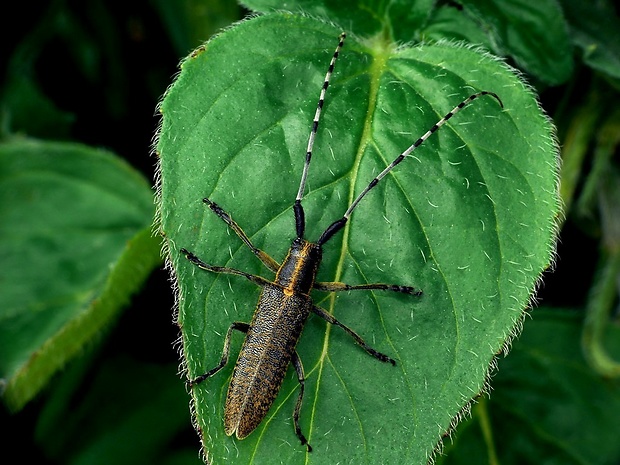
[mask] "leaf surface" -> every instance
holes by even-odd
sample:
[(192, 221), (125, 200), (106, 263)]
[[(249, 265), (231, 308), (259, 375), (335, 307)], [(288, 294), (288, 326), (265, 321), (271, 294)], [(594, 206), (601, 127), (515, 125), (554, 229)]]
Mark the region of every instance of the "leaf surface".
[[(378, 350), (398, 360), (396, 367), (378, 362), (356, 346), (348, 335), (311, 315), (298, 346), (307, 380), (300, 425), (315, 450), (308, 456), (294, 434), (291, 417), (299, 387), (291, 368), (273, 408), (258, 429), (242, 442), (224, 435), (223, 404), (234, 363), (192, 390), (194, 410), (207, 457), (216, 464), (232, 459), (236, 463), (425, 463), (454, 419), (483, 388), (494, 356), (515, 332), (542, 270), (550, 264), (554, 242), (554, 221), (559, 212), (557, 193), (557, 151), (549, 120), (542, 114), (531, 91), (501, 62), (470, 48), (446, 44), (396, 48), (379, 37), (363, 39), (351, 36), (340, 54), (324, 106), (304, 201), (308, 240), (316, 240), (378, 172), (467, 96), (482, 89), (498, 92), (505, 105), (503, 111), (493, 97), (482, 97), (460, 112), (391, 173), (361, 203), (344, 230), (325, 245), (319, 280), (354, 284), (382, 282), (412, 285), (425, 291), (420, 298), (383, 292), (314, 293), (315, 302), (347, 324)], [(230, 213), (257, 246), (281, 262), (295, 234), (292, 205), (298, 188), (306, 146), (320, 88), (340, 30), (311, 18), (275, 13), (246, 21), (216, 37), (185, 60), (180, 74), (162, 102), (163, 123), (159, 137), (161, 225), (179, 289), (178, 322), (182, 330), (183, 358), (191, 378), (208, 371), (219, 362), (227, 329), (233, 321), (249, 321), (260, 290), (244, 278), (204, 272), (191, 265), (179, 252), (183, 246), (208, 263), (274, 277), (201, 201), (206, 196)], [(236, 357), (242, 337), (234, 333), (230, 357)]]

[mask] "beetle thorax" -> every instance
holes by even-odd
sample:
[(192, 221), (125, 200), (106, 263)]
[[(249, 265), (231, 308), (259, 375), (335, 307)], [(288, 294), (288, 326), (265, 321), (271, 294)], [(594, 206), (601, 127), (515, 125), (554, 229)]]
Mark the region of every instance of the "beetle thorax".
[(286, 257), (276, 275), (275, 282), (285, 288), (285, 292), (308, 294), (314, 283), (317, 271), (322, 258), (322, 249), (320, 245), (298, 238), (293, 241)]

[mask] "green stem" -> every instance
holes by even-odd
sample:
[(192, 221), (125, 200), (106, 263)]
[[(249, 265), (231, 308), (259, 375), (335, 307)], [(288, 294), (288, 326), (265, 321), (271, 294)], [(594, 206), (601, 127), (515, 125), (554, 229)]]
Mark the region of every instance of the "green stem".
[(499, 465), (500, 463), (497, 457), (493, 436), (492, 427), (488, 407), (488, 400), (486, 396), (479, 397), (479, 399), (475, 409), (476, 414), (478, 418), (484, 441), (486, 445), (488, 460), (489, 465)]
[(592, 368), (603, 376), (613, 378), (620, 377), (620, 364), (609, 356), (604, 347), (603, 340), (610, 313), (617, 297), (617, 278), (620, 272), (620, 254), (617, 248), (609, 255), (601, 257), (601, 266), (588, 301), (586, 309), (586, 315), (582, 335), (582, 348), (586, 359)]
[[(592, 368), (603, 376), (613, 378), (620, 377), (620, 363), (609, 356), (604, 347), (605, 330), (618, 297), (618, 278), (620, 274), (620, 210), (620, 175), (610, 162), (620, 141), (620, 112), (616, 111), (605, 122), (598, 134), (594, 168), (584, 188), (582, 196), (587, 204), (594, 204), (598, 199), (598, 204), (602, 235), (602, 247), (599, 270), (595, 277), (586, 307), (586, 315), (582, 335), (582, 348), (586, 359)], [(578, 205), (582, 204), (581, 199)]]
[(595, 209), (599, 195), (601, 184), (609, 174), (610, 169), (612, 164), (611, 161), (620, 142), (620, 111), (616, 110), (611, 113), (601, 125), (596, 137), (596, 145), (593, 155), (593, 166), (585, 181), (582, 191), (576, 203), (575, 208), (577, 215), (581, 217), (590, 216)]
[(579, 108), (570, 122), (565, 136), (563, 141), (562, 158), (562, 165), (560, 173), (561, 180), (560, 191), (561, 198), (565, 206), (565, 212), (569, 211), (578, 182), (583, 171), (583, 165), (590, 143), (593, 138), (598, 120), (601, 112), (601, 107), (597, 92), (594, 90), (589, 93), (586, 103), (580, 108)]

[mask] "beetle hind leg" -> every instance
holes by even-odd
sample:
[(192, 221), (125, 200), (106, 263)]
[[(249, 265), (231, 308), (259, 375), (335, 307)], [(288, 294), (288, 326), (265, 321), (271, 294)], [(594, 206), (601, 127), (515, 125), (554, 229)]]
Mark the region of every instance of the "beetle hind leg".
[(221, 359), (217, 366), (202, 375), (187, 381), (187, 386), (191, 387), (197, 385), (218, 372), (228, 363), (230, 347), (230, 341), (233, 329), (245, 333), (247, 333), (249, 329), (249, 324), (242, 322), (233, 322), (229, 328), (226, 335)]
[(329, 323), (340, 327), (346, 332), (369, 354), (380, 361), (396, 365), (395, 360), (384, 354), (375, 350), (371, 347), (354, 331), (339, 321), (333, 316), (318, 306), (313, 306), (312, 311)]

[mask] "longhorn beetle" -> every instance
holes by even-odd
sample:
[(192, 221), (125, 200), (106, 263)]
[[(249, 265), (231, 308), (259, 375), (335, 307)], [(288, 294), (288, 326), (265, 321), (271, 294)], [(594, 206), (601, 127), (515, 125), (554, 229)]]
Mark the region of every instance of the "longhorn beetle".
[(297, 234), (282, 265), (253, 245), (250, 239), (232, 218), (216, 203), (207, 198), (202, 199), (211, 210), (228, 225), (265, 266), (276, 274), (274, 281), (227, 267), (209, 265), (184, 248), (180, 250), (190, 262), (204, 270), (241, 276), (261, 287), (262, 291), (250, 323), (233, 322), (227, 331), (220, 363), (207, 372), (187, 382), (190, 387), (199, 384), (219, 371), (228, 363), (231, 333), (235, 330), (246, 334), (230, 383), (225, 404), (224, 420), (225, 432), (229, 436), (235, 433), (238, 439), (244, 439), (258, 426), (266, 415), (279, 391), (289, 364), (295, 368), (300, 388), (293, 414), (294, 429), (302, 444), (307, 446), (308, 453), (312, 450), (299, 426), (299, 417), (304, 391), (305, 376), (301, 360), (295, 349), (307, 318), (312, 313), (343, 329), (368, 353), (380, 361), (395, 364), (395, 360), (373, 349), (358, 335), (326, 311), (314, 304), (309, 294), (312, 288), (323, 291), (383, 290), (418, 296), (422, 293), (414, 287), (390, 284), (371, 284), (351, 285), (339, 282), (316, 282), (315, 278), (322, 258), (322, 246), (344, 227), (353, 211), (368, 192), (394, 168), (460, 110), (480, 96), (489, 95), (495, 98), (503, 109), (501, 99), (494, 92), (484, 91), (473, 94), (451, 110), (374, 178), (352, 203), (341, 218), (330, 224), (315, 243), (304, 239), (305, 221), (302, 202), (315, 139), (326, 92), (333, 69), (346, 36), (342, 33), (326, 74), (321, 91), (308, 142), (306, 156), (298, 192), (293, 207)]

